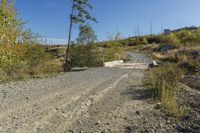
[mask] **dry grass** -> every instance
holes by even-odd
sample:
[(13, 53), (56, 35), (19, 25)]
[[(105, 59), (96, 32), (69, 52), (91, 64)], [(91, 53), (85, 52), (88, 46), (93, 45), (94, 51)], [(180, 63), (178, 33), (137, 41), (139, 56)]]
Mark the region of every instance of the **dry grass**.
[(175, 63), (181, 68), (185, 70), (186, 70), (187, 73), (185, 74), (194, 75), (200, 76), (200, 46), (198, 45), (196, 46), (188, 47), (190, 46), (174, 49), (167, 52), (154, 52), (151, 54), (153, 58), (160, 61), (164, 63)]
[(160, 48), (160, 44), (144, 44), (146, 45), (141, 45), (131, 46), (127, 46), (126, 49), (128, 51), (145, 52), (151, 52), (156, 51)]
[(167, 55), (160, 52), (154, 52), (153, 54), (152, 52), (152, 57), (159, 60), (163, 60), (170, 57), (167, 56)]
[(187, 62), (189, 58), (187, 57), (197, 56), (193, 54), (195, 51), (200, 51), (200, 47), (199, 45), (197, 46), (188, 47), (183, 47), (170, 50), (166, 52), (159, 52), (161, 51), (152, 52), (152, 56), (156, 59), (160, 60), (168, 58), (174, 58), (175, 60), (175, 57), (177, 61), (186, 61), (187, 59)]
[(178, 118), (179, 118), (183, 115), (185, 111), (184, 108), (179, 106), (176, 101), (177, 97), (177, 94), (179, 90), (178, 85), (179, 81), (183, 74), (183, 71), (175, 65), (173, 64), (169, 65), (167, 65), (161, 68), (156, 68), (151, 70), (148, 75), (144, 82), (147, 87), (152, 90), (153, 98), (154, 96), (155, 100), (159, 100), (162, 104), (162, 106), (168, 110), (168, 112), (169, 112)]

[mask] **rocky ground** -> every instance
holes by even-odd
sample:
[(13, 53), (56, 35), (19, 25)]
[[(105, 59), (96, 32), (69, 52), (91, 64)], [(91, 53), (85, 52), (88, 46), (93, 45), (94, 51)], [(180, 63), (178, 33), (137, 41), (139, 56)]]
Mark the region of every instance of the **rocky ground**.
[(189, 87), (182, 84), (180, 86), (179, 99), (181, 104), (182, 103), (185, 107), (187, 111), (185, 115), (181, 120), (179, 126), (177, 127), (179, 131), (184, 132), (192, 132), (199, 133), (200, 131), (200, 91), (195, 89), (193, 89)]
[[(198, 133), (200, 125), (199, 111), (200, 105), (199, 107), (200, 92), (185, 86), (182, 86), (183, 90), (180, 96), (180, 102), (185, 102), (190, 109), (186, 116), (179, 121), (169, 115), (156, 103), (152, 100), (150, 92), (143, 87), (142, 80), (145, 74), (145, 70), (137, 69), (109, 68), (92, 68), (85, 71), (68, 73), (55, 77), (40, 79), (33, 79), (25, 81), (14, 82), (5, 84), (0, 84), (0, 132), (5, 133), (77, 133), (81, 132), (85, 133), (92, 132), (99, 132), (106, 133), (117, 132), (133, 133), (137, 132), (146, 133), (155, 133), (194, 132)], [(141, 60), (141, 55), (137, 55), (137, 60)], [(147, 62), (146, 57), (145, 57), (141, 63)], [(138, 63), (135, 60), (134, 63)]]

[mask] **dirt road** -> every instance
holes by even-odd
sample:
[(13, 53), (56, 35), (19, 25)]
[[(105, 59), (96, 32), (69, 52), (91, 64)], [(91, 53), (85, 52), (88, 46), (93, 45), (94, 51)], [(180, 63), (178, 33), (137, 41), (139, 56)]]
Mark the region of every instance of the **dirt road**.
[[(178, 132), (176, 131), (173, 118), (166, 118), (162, 110), (156, 109), (154, 104), (150, 103), (150, 94), (142, 87), (142, 80), (146, 70), (113, 68), (92, 68), (86, 71), (66, 73), (66, 74), (55, 77), (40, 79), (33, 79), (25, 81), (16, 82), (5, 84), (0, 84), (0, 132), (4, 133), (55, 133), (82, 132), (86, 133), (91, 132), (151, 132)], [(136, 59), (139, 60), (143, 55), (137, 53)], [(144, 58), (144, 62), (142, 60), (137, 63), (145, 63), (147, 61)]]

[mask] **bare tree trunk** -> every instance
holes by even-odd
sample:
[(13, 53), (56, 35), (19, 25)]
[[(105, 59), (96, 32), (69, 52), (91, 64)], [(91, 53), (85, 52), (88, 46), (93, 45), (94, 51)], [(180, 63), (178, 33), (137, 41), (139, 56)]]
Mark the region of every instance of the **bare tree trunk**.
[(71, 13), (70, 18), (70, 25), (68, 39), (67, 50), (66, 48), (65, 59), (64, 70), (65, 72), (69, 71), (69, 65), (68, 67), (69, 63), (69, 55), (70, 49), (71, 37), (72, 29), (73, 21), (74, 7), (74, 0), (73, 0), (72, 5)]

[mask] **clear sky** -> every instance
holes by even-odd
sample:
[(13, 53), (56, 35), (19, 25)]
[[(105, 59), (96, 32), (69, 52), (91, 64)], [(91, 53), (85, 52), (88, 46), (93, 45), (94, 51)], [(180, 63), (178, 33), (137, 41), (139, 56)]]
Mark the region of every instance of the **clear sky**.
[[(150, 34), (150, 23), (152, 22), (153, 33), (160, 33), (162, 28), (167, 28), (174, 29), (186, 26), (200, 26), (200, 0), (91, 0), (91, 4), (92, 4), (94, 8), (90, 13), (95, 16), (99, 23), (91, 23), (91, 24), (97, 35), (99, 40), (103, 40), (107, 39), (108, 33), (122, 32), (123, 37), (134, 36), (134, 29), (139, 29), (141, 34)], [(26, 28), (30, 28), (35, 32), (40, 34), (44, 37), (59, 39), (65, 39), (67, 36), (67, 30), (69, 26), (70, 0), (16, 0), (16, 4), (20, 17), (26, 21), (27, 21)], [(77, 31), (75, 31), (72, 38), (75, 38)], [(77, 30), (77, 27), (74, 28)]]

